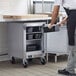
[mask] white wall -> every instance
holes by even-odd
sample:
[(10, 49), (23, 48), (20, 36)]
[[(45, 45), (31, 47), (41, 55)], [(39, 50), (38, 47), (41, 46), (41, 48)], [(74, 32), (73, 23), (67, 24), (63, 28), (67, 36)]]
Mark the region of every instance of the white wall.
[(7, 0), (0, 0), (0, 14), (3, 14), (8, 12), (9, 8), (9, 4)]
[(9, 8), (10, 6), (9, 10), (9, 14), (17, 14), (18, 16), (18, 14), (22, 15), (23, 14), (27, 14), (28, 12), (27, 5), (27, 1), (29, 0), (9, 0)]
[(28, 12), (28, 5), (27, 4), (29, 0), (0, 0), (0, 14), (14, 14), (18, 15), (19, 14), (20, 15), (29, 13)]
[[(29, 13), (33, 10), (29, 7), (32, 7), (29, 5), (33, 2), (31, 1), (38, 1), (40, 0), (1, 0), (0, 1), (0, 14), (14, 14), (18, 15), (19, 14), (20, 15)], [(45, 0), (44, 1), (53, 1), (55, 0)], [(44, 0), (42, 0), (39, 1), (42, 1), (43, 1)]]

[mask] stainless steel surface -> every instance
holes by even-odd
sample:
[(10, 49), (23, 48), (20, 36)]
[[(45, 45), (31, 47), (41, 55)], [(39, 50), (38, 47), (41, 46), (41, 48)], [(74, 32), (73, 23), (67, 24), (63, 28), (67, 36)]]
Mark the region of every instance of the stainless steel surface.
[[(36, 34), (40, 32), (41, 34), (41, 38), (40, 39), (42, 40), (37, 40), (38, 38), (35, 40), (31, 39), (31, 41), (26, 39), (27, 34), (29, 33), (30, 34), (28, 31), (27, 33), (27, 27), (30, 28), (31, 27), (34, 29), (31, 24), (30, 22), (29, 24), (27, 23), (23, 24), (25, 23), (9, 23), (8, 28), (9, 37), (8, 35), (9, 40), (8, 38), (9, 46), (9, 54), (10, 58), (13, 57), (23, 59), (23, 64), (26, 63), (24, 62), (28, 60), (26, 59), (33, 58), (42, 58), (40, 57), (44, 58), (45, 54), (46, 53), (42, 51), (44, 51), (44, 36), (43, 27), (42, 29), (44, 22), (43, 23), (41, 22), (37, 23), (39, 22), (35, 23), (33, 23), (35, 28), (36, 26), (34, 25), (36, 24), (38, 28), (39, 27), (41, 27), (41, 31), (36, 32), (34, 33)], [(32, 48), (30, 52), (29, 50), (28, 52), (27, 47), (28, 43), (30, 46), (31, 44), (34, 45), (32, 44), (38, 45), (38, 49), (36, 46), (36, 49), (32, 50)], [(26, 28), (23, 26), (26, 25), (28, 25), (28, 26), (26, 26)], [(31, 35), (33, 33), (34, 34), (33, 30), (31, 33)]]

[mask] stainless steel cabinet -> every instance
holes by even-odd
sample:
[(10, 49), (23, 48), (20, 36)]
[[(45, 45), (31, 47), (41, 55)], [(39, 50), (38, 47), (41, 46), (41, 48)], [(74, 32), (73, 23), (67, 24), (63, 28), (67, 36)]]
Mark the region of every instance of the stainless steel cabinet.
[(8, 34), (9, 32), (8, 37), (9, 55), (11, 59), (12, 63), (15, 63), (15, 58), (23, 59), (23, 63), (24, 67), (27, 67), (28, 63), (28, 59), (37, 58), (39, 58), (40, 59), (42, 64), (45, 64), (46, 63), (45, 58), (44, 43), (44, 36), (43, 27), (45, 23), (46, 22), (39, 22), (31, 23), (33, 22), (29, 23), (9, 23), (8, 28)]
[(65, 25), (64, 27), (60, 27), (60, 31), (55, 32), (47, 33), (47, 53), (56, 54), (55, 58), (55, 62), (57, 62), (57, 56), (67, 54), (68, 43), (67, 36), (67, 31)]

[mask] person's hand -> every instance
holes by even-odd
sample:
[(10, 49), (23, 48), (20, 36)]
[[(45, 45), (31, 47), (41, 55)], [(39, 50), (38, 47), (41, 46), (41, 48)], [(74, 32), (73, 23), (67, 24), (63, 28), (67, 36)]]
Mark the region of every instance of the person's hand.
[(53, 26), (54, 25), (48, 24), (48, 28), (51, 29)]
[(66, 25), (63, 23), (59, 22), (55, 25), (61, 26), (59, 27)]
[(59, 23), (56, 23), (56, 25), (62, 26), (61, 22), (57, 22)]

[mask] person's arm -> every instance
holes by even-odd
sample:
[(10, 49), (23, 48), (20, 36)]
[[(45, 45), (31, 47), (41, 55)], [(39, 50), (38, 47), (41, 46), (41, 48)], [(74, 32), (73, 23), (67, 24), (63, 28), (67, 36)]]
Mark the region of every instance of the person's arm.
[(68, 18), (69, 17), (63, 17), (65, 18), (61, 20), (63, 21), (58, 22), (57, 25), (61, 25), (60, 26), (66, 23)]
[(52, 14), (52, 18), (50, 24), (48, 26), (49, 30), (51, 28), (54, 23), (55, 23), (59, 13), (59, 8), (61, 7), (57, 5), (55, 6), (54, 7)]

